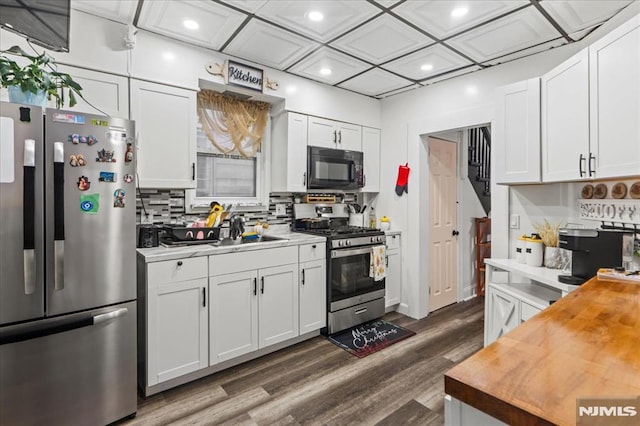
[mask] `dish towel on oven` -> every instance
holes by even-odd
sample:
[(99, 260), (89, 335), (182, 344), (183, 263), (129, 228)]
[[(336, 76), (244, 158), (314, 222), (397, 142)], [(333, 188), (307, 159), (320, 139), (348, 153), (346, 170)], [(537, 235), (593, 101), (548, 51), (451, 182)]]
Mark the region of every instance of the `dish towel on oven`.
[(385, 278), (385, 246), (381, 245), (372, 248), (372, 252), (370, 258), (370, 267), (369, 276), (375, 279), (373, 281), (379, 281)]

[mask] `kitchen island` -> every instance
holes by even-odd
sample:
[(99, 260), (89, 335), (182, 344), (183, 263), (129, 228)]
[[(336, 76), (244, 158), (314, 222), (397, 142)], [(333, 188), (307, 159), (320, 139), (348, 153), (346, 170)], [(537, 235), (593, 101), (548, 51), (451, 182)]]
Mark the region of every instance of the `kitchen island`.
[(448, 425), (468, 424), (472, 421), (488, 424), (535, 425), (546, 424), (575, 425), (577, 415), (576, 402), (578, 398), (591, 397), (599, 398), (626, 397), (638, 398), (640, 394), (640, 285), (630, 282), (594, 278), (452, 369), (445, 376), (445, 393), (451, 397), (446, 403), (445, 420)]

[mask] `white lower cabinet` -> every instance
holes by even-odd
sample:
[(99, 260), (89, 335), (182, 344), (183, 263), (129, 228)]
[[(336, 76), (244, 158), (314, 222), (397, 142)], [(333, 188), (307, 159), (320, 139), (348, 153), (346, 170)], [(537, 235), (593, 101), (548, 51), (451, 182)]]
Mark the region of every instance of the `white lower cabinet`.
[(326, 243), (311, 244), (303, 245), (299, 246), (300, 274), (299, 297), (299, 331), (301, 335), (310, 332), (318, 330), (326, 326), (327, 310), (326, 296), (327, 292), (326, 261)]
[(151, 263), (146, 266), (146, 290), (146, 328), (140, 335), (146, 337), (146, 387), (153, 386), (169, 380), (208, 367), (208, 300), (207, 258), (193, 258)]
[(232, 253), (209, 256), (211, 298), (210, 303), (210, 366), (295, 337), (299, 336), (298, 248), (294, 246), (239, 253)]
[(541, 285), (521, 283), (500, 284), (496, 283), (488, 283), (486, 292), (485, 313), (484, 345), (486, 346), (543, 310), (553, 301), (560, 299), (562, 292)]
[(386, 240), (386, 266), (385, 289), (385, 307), (391, 307), (400, 303), (401, 299), (401, 286), (402, 282), (401, 266), (400, 243), (401, 238), (400, 235), (387, 235)]

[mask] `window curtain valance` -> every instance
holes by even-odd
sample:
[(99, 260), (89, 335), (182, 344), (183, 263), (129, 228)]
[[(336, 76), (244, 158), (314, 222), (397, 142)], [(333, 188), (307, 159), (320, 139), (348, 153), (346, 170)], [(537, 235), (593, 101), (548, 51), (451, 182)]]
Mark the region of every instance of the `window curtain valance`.
[(242, 100), (210, 90), (201, 90), (197, 96), (197, 111), (200, 123), (210, 142), (223, 154), (232, 154), (237, 153), (246, 158), (254, 158), (259, 151), (266, 127), (270, 105), (264, 102)]

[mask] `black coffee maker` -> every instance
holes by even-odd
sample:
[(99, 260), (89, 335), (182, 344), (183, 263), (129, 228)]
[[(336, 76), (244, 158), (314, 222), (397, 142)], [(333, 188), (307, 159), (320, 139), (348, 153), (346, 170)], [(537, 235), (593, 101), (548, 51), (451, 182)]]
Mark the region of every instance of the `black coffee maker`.
[(622, 266), (626, 240), (633, 238), (631, 233), (615, 230), (585, 229), (559, 228), (559, 247), (572, 251), (571, 275), (559, 275), (557, 280), (563, 283), (574, 285), (580, 285), (597, 274), (598, 268), (613, 268)]

